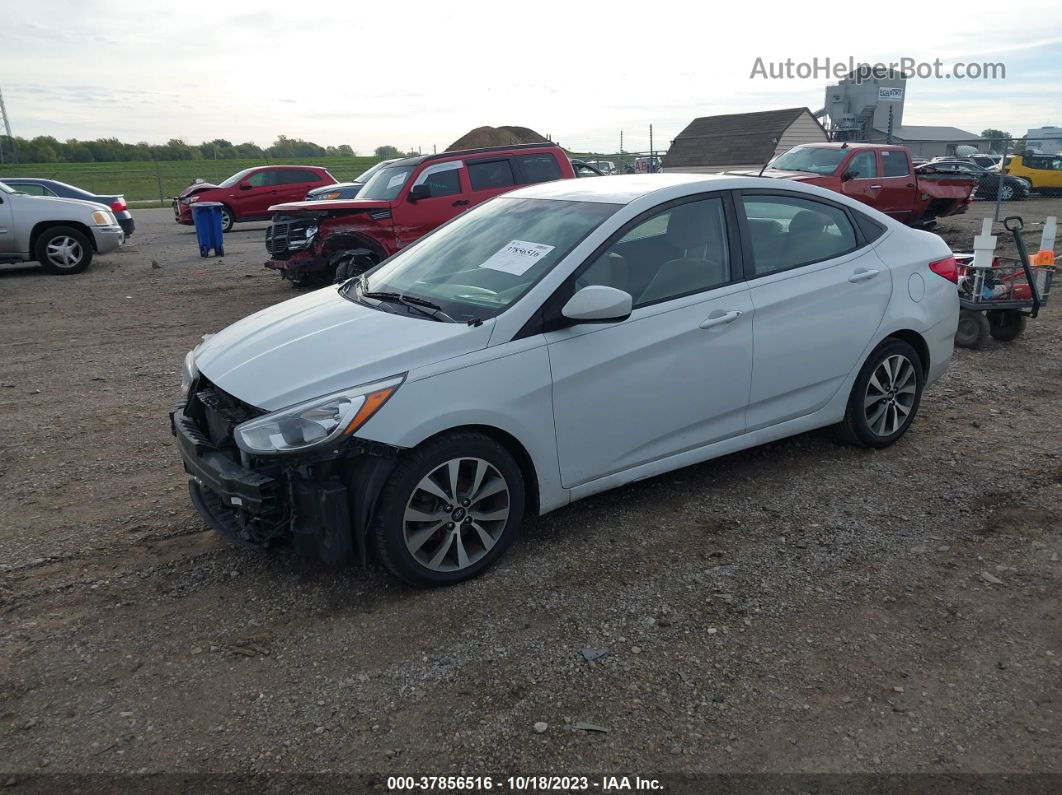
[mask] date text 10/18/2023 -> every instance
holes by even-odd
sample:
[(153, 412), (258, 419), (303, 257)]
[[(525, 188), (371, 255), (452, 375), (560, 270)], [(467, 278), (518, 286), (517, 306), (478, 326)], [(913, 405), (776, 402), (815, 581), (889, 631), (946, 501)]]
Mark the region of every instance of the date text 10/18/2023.
[(548, 775), (495, 777), (491, 776), (389, 776), (386, 782), (387, 792), (472, 792), (497, 790), (503, 792), (573, 792), (577, 791), (618, 792), (630, 791), (659, 792), (664, 790), (664, 784), (658, 779), (635, 776), (610, 775), (597, 777), (581, 776), (552, 776)]

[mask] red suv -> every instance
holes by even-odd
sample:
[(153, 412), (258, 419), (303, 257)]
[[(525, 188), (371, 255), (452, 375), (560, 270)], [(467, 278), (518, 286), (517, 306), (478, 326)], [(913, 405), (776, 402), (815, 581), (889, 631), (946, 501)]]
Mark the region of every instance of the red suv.
[(275, 217), (266, 235), (266, 248), (272, 258), (265, 266), (277, 270), (297, 286), (343, 280), (356, 276), (469, 208), (518, 186), (576, 177), (571, 161), (560, 146), (549, 143), (486, 148), (413, 157), (396, 161), (377, 171), (353, 200), (295, 202), (271, 207)]
[(323, 167), (286, 165), (254, 167), (236, 173), (218, 185), (201, 182), (193, 184), (172, 200), (176, 223), (188, 225), (193, 223), (190, 205), (198, 201), (211, 201), (223, 203), (223, 231), (229, 232), (235, 222), (270, 219), (270, 206), (278, 203), (302, 199), (310, 190), (338, 182), (327, 170)]

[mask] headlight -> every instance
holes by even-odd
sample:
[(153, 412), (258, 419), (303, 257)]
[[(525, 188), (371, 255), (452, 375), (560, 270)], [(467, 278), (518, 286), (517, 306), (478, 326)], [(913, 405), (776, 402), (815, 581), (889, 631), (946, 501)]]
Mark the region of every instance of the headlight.
[(185, 203), (189, 204), (199, 201), (199, 195), (193, 195), (184, 199)]
[(314, 197), (317, 200), (332, 200), (340, 198), (341, 193), (337, 191), (333, 191), (322, 194), (319, 194)]
[(109, 226), (116, 225), (117, 222), (113, 214), (107, 211), (97, 210), (92, 213), (92, 218), (95, 224), (101, 226)]
[(351, 435), (377, 412), (402, 383), (404, 375), (346, 390), (299, 404), (243, 423), (234, 429), (234, 439), (242, 451), (254, 454), (272, 454), (294, 452), (320, 445), (325, 445)]
[(194, 350), (187, 353), (182, 366), (181, 379), (181, 395), (187, 395), (193, 382), (198, 375), (198, 371), (194, 361)]

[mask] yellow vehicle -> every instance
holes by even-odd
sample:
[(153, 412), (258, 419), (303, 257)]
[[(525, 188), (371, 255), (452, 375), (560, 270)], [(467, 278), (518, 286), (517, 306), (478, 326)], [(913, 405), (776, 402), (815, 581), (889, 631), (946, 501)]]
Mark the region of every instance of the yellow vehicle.
[(1043, 155), (1026, 152), (1022, 155), (1016, 155), (1009, 157), (1003, 172), (1012, 176), (1021, 178), (1029, 182), (1032, 191), (1049, 191), (1062, 190), (1062, 155)]

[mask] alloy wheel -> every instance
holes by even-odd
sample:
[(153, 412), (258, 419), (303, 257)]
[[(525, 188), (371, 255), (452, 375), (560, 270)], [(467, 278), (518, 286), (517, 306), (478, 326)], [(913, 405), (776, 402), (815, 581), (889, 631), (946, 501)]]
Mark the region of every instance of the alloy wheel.
[(1001, 200), (1006, 201), (1012, 200), (1014, 196), (1014, 188), (1010, 185), (1003, 185), (1000, 189), (1000, 196)]
[(510, 516), (510, 498), (509, 485), (496, 467), (481, 458), (463, 457), (449, 460), (434, 469), (420, 480), (407, 502), (403, 518), (403, 535), (407, 550), (419, 564), (432, 571), (451, 572), (465, 569), (480, 560), (496, 545), (504, 530)]
[(888, 437), (900, 430), (911, 414), (917, 395), (917, 382), (914, 364), (904, 355), (894, 354), (883, 359), (875, 369), (868, 382), (864, 402), (864, 410), (867, 424), (872, 433), (880, 437)]
[(63, 235), (54, 238), (48, 242), (46, 249), (47, 259), (58, 268), (69, 268), (76, 267), (82, 260), (84, 252), (80, 243), (72, 237)]

